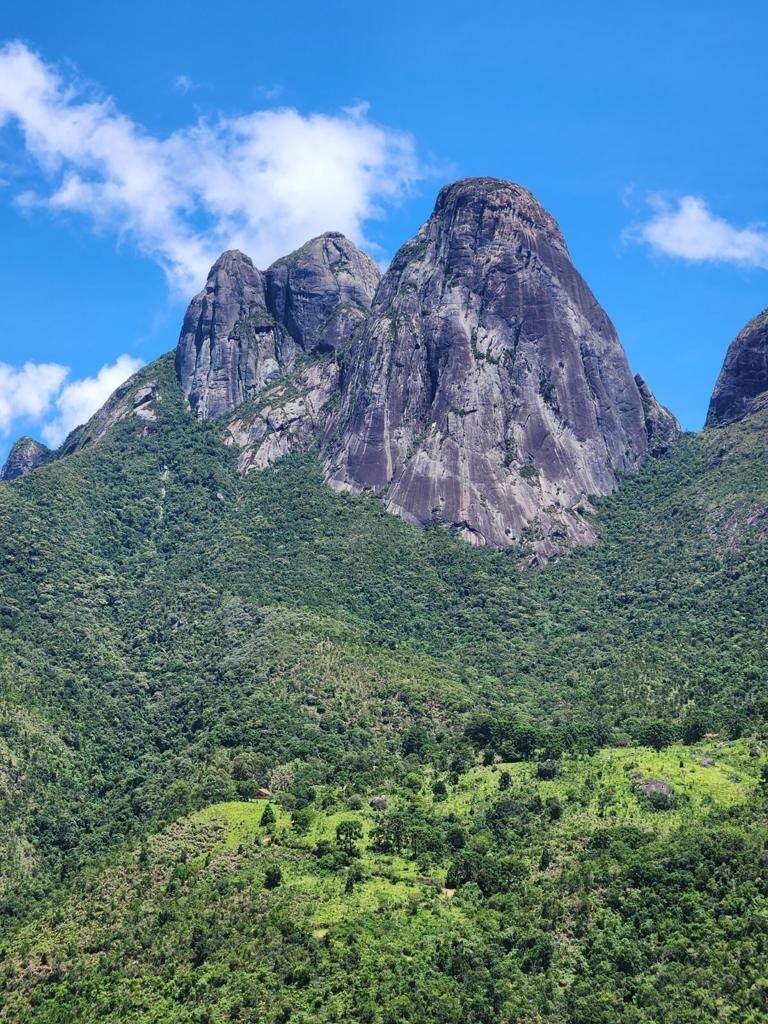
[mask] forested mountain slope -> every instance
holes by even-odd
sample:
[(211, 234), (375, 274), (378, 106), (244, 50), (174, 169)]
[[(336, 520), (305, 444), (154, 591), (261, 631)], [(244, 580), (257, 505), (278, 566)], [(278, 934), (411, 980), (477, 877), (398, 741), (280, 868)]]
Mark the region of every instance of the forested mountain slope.
[[(717, 388), (723, 399), (704, 433), (684, 436), (641, 379), (632, 378), (610, 324), (570, 264), (558, 228), (523, 189), (513, 193), (512, 214), (495, 200), (517, 186), (486, 179), (454, 185), (379, 285), (375, 266), (338, 234), (323, 235), (262, 274), (240, 253), (226, 253), (193, 303), (177, 351), (142, 369), (54, 453), (26, 439), (15, 448), (0, 496), (0, 1021), (35, 1022), (399, 1021), (540, 1024), (756, 1024), (768, 1019), (766, 851), (768, 623), (768, 392), (741, 383), (764, 359), (760, 318), (733, 343)], [(600, 378), (616, 429), (584, 441), (589, 451), (624, 450), (625, 466), (594, 456), (603, 485), (577, 505), (545, 506), (543, 488), (509, 547), (470, 547), (456, 519), (436, 514), (423, 530), (387, 513), (389, 489), (340, 494), (327, 485), (336, 448), (382, 450), (366, 395), (391, 403), (393, 372), (408, 363), (437, 404), (400, 409), (410, 432), (463, 380), (493, 392), (501, 351), (515, 334), (515, 260), (530, 268), (526, 286), (550, 311), (565, 303), (616, 371), (603, 380), (581, 341), (548, 320), (552, 350), (537, 350), (539, 333), (517, 339), (550, 366), (561, 343), (574, 355), (578, 390)], [(443, 338), (426, 361), (402, 317), (427, 326), (487, 313), (476, 280), (489, 286), (486, 332)], [(508, 414), (520, 395), (547, 420), (567, 413), (555, 387), (530, 388), (513, 349)], [(496, 453), (493, 471), (538, 488), (534, 463)], [(401, 483), (436, 439), (417, 431), (395, 478)], [(497, 414), (486, 406), (461, 436), (470, 451)], [(396, 334), (402, 357), (384, 367), (379, 358)], [(557, 456), (550, 481), (571, 469)], [(477, 523), (497, 515), (477, 501)], [(538, 428), (525, 444), (550, 447)], [(456, 407), (445, 420), (455, 441)]]
[(420, 532), (386, 515), (375, 499), (335, 494), (323, 486), (321, 466), (309, 455), (241, 479), (214, 423), (199, 423), (187, 414), (170, 362), (166, 358), (138, 375), (136, 390), (152, 378), (160, 392), (154, 421), (131, 416), (114, 424), (102, 441), (0, 488), (2, 527), (3, 814), (6, 823), (3, 892), (7, 910), (19, 909), (25, 892), (41, 891), (64, 870), (151, 820), (196, 806), (229, 791), (233, 759), (242, 751), (256, 751), (263, 780), (275, 766), (301, 757), (308, 779), (332, 767), (338, 777), (354, 776), (355, 749), (397, 750), (402, 732), (413, 721), (458, 743), (467, 713), (486, 709), (521, 716), (556, 747), (586, 747), (636, 736), (649, 720), (681, 721), (692, 708), (705, 711), (713, 730), (752, 729), (765, 713), (765, 532), (768, 480), (763, 459), (766, 409), (726, 428), (686, 437), (667, 457), (652, 462), (599, 507), (599, 543), (541, 570), (523, 572), (519, 555), (467, 548), (439, 527)]

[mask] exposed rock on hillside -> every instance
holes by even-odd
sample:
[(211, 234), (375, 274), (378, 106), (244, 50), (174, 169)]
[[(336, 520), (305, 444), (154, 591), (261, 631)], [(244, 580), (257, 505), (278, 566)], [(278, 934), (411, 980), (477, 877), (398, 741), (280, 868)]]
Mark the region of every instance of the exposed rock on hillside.
[(746, 325), (730, 345), (710, 402), (706, 423), (707, 427), (721, 426), (741, 420), (753, 410), (755, 398), (768, 390), (768, 308)]
[(225, 443), (237, 445), (241, 450), (237, 465), (241, 473), (263, 469), (288, 454), (305, 451), (317, 446), (329, 422), (331, 399), (337, 394), (338, 366), (331, 358), (313, 360), (295, 371), (289, 383), (278, 383), (261, 393), (256, 410), (238, 412), (228, 423), (224, 437)]
[(130, 416), (136, 416), (139, 420), (152, 421), (156, 418), (156, 403), (162, 400), (155, 381), (146, 378), (153, 371), (151, 366), (140, 371), (115, 390), (105, 404), (83, 425), (72, 432), (57, 451), (55, 457), (60, 458), (101, 440), (114, 425)]
[(17, 440), (12, 447), (7, 459), (0, 472), (0, 481), (10, 481), (25, 475), (32, 470), (48, 461), (52, 455), (51, 451), (44, 445), (29, 437), (25, 436)]
[[(401, 248), (377, 291), (371, 316), (357, 336), (343, 373), (340, 439), (329, 459), (329, 478), (334, 487), (381, 491), (389, 509), (417, 524), (439, 519), (459, 530), (470, 542), (503, 545), (529, 541), (540, 555), (549, 556), (569, 542), (586, 543), (593, 537), (593, 527), (579, 512), (589, 496), (610, 493), (624, 475), (638, 470), (650, 447), (643, 399), (610, 321), (574, 267), (558, 225), (528, 191), (507, 181), (469, 178), (442, 189), (433, 214), (414, 239)], [(657, 406), (651, 416), (658, 433), (663, 417)]]
[(657, 456), (665, 454), (677, 441), (681, 434), (681, 428), (676, 418), (664, 407), (655, 398), (644, 379), (639, 374), (634, 377), (642, 400), (650, 454)]
[(199, 420), (213, 418), (230, 411), (257, 394), (274, 377), (293, 370), (297, 355), (303, 352), (328, 352), (347, 341), (360, 321), (366, 317), (380, 274), (373, 261), (339, 233), (330, 233), (312, 240), (262, 273), (247, 256), (235, 250), (224, 253), (213, 267), (203, 290), (192, 301), (186, 314), (176, 353), (176, 369), (184, 393)]
[(296, 341), (303, 351), (325, 353), (332, 351), (350, 339), (356, 327), (367, 318), (375, 292), (382, 274), (371, 258), (359, 250), (340, 233), (330, 232), (308, 242), (298, 250), (274, 263), (266, 273), (268, 306), (275, 317)]

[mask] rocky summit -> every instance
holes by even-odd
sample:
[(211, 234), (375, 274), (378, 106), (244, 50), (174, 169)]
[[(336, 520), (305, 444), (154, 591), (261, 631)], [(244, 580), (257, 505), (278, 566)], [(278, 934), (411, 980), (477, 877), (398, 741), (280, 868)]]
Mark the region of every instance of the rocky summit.
[(506, 181), (483, 178), (463, 180), (442, 189), (430, 220), (397, 254), (377, 291), (370, 318), (355, 339), (343, 373), (339, 440), (329, 458), (329, 477), (333, 486), (380, 491), (388, 508), (414, 523), (438, 520), (456, 528), (469, 542), (499, 546), (529, 541), (540, 555), (550, 555), (569, 543), (591, 541), (594, 528), (582, 514), (590, 495), (610, 493), (625, 475), (635, 472), (649, 453), (651, 432), (657, 451), (669, 446), (680, 432), (676, 422), (633, 377), (612, 324), (573, 265), (558, 225), (527, 190)]
[(746, 325), (733, 341), (728, 350), (710, 402), (706, 423), (706, 427), (716, 427), (739, 421), (753, 411), (755, 400), (768, 390), (768, 308)]
[[(431, 218), (399, 252), (379, 285), (369, 260), (338, 235), (323, 235), (269, 269), (253, 311), (243, 312), (240, 266), (226, 253), (190, 308), (176, 358), (183, 387), (199, 417), (218, 414), (261, 390), (258, 408), (236, 411), (227, 426), (226, 441), (241, 447), (240, 471), (264, 468), (285, 454), (319, 446), (325, 455), (328, 481), (335, 489), (379, 492), (387, 508), (413, 523), (442, 522), (474, 544), (523, 545), (545, 559), (574, 543), (589, 543), (595, 534), (588, 513), (590, 496), (608, 494), (650, 454), (663, 454), (680, 434), (676, 419), (658, 404), (643, 379), (633, 377), (613, 326), (574, 267), (558, 225), (527, 190), (509, 182), (486, 178), (462, 180), (442, 190)], [(211, 315), (217, 291), (238, 297), (217, 327)], [(293, 367), (298, 350), (319, 357), (297, 369), (289, 382), (263, 384)], [(261, 343), (248, 336), (248, 318), (261, 324)], [(234, 375), (210, 370), (237, 366)]]
[(0, 472), (0, 481), (10, 481), (20, 477), (48, 461), (52, 454), (46, 446), (29, 437), (25, 436), (18, 439), (12, 447), (7, 459)]
[[(679, 438), (679, 426), (640, 377), (634, 378), (612, 324), (573, 265), (559, 225), (526, 189), (505, 180), (479, 178), (461, 180), (441, 190), (429, 221), (398, 252), (383, 279), (374, 261), (336, 231), (321, 235), (263, 271), (237, 249), (225, 252), (212, 267), (204, 288), (189, 304), (175, 353), (176, 376), (191, 410), (199, 420), (222, 419), (221, 439), (237, 448), (240, 473), (264, 469), (286, 455), (315, 450), (323, 461), (327, 481), (334, 489), (378, 493), (387, 509), (414, 524), (442, 523), (475, 545), (520, 546), (541, 561), (594, 538), (590, 498), (610, 493), (650, 455), (662, 455)], [(110, 424), (133, 414), (150, 420), (161, 397), (147, 372), (123, 387), (91, 421), (66, 441), (58, 456), (98, 440)]]
[(225, 252), (211, 269), (204, 289), (193, 299), (186, 314), (176, 353), (177, 373), (186, 398), (199, 419), (214, 418), (232, 410), (256, 394), (275, 376), (292, 370), (300, 353), (320, 354), (332, 351), (348, 340), (367, 315), (381, 274), (374, 262), (339, 233), (331, 232), (312, 240), (262, 273), (247, 256), (236, 250)]

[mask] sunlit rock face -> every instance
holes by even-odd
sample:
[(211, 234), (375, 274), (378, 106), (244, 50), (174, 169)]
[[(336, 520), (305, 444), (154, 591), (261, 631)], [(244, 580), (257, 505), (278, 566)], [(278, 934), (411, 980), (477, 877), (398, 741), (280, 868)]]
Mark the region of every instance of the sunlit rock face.
[(292, 370), (300, 353), (330, 352), (348, 340), (367, 313), (381, 274), (373, 261), (339, 233), (329, 233), (312, 240), (262, 273), (249, 257), (236, 250), (225, 252), (212, 267), (204, 289), (192, 300), (186, 314), (176, 352), (176, 367), (181, 386), (196, 416), (203, 420), (223, 415), (259, 393), (272, 379)]
[(608, 494), (626, 474), (636, 471), (650, 449), (644, 401), (612, 325), (572, 263), (559, 226), (528, 191), (510, 182), (484, 178), (462, 180), (441, 190), (431, 219), (397, 254), (378, 289), (370, 317), (358, 333), (343, 369), (339, 439), (328, 460), (329, 481), (336, 487), (382, 492), (387, 507), (411, 522), (426, 523), (436, 519), (454, 527), (471, 543), (502, 545), (529, 542), (545, 558), (571, 543), (588, 543), (594, 530), (582, 511), (590, 495)]
[(52, 452), (44, 445), (30, 437), (25, 436), (16, 441), (10, 451), (7, 459), (0, 472), (0, 481), (10, 481), (25, 475), (51, 459)]
[(298, 250), (274, 263), (267, 272), (267, 300), (270, 310), (305, 352), (330, 353), (345, 344), (368, 315), (375, 292), (381, 278), (381, 272), (372, 259), (337, 232), (330, 232), (308, 242)]
[(205, 287), (189, 306), (176, 353), (177, 376), (193, 411), (201, 420), (229, 414), (223, 437), (241, 449), (240, 471), (261, 470), (287, 454), (316, 448), (325, 460), (328, 482), (335, 488), (379, 493), (388, 509), (412, 523), (442, 522), (473, 544), (522, 545), (543, 560), (594, 537), (589, 498), (610, 492), (651, 453), (660, 454), (678, 438), (679, 426), (640, 379), (633, 376), (613, 327), (573, 265), (558, 225), (529, 192), (511, 182), (482, 178), (459, 181), (441, 190), (431, 219), (398, 252), (383, 279), (374, 262), (338, 233), (322, 234), (262, 272), (240, 251), (225, 252), (212, 269)]
[(751, 412), (756, 398), (768, 390), (768, 308), (746, 325), (730, 345), (710, 402), (706, 423), (707, 427), (722, 426), (742, 419)]

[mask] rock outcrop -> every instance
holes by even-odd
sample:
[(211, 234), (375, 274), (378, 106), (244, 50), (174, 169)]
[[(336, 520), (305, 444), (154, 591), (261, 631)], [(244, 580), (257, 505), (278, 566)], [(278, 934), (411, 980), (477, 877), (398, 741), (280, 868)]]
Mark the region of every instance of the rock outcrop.
[(17, 440), (12, 446), (7, 459), (0, 472), (0, 481), (10, 481), (23, 476), (51, 459), (53, 453), (46, 446), (30, 437), (24, 436)]
[(228, 421), (224, 436), (225, 443), (239, 447), (238, 468), (243, 476), (252, 470), (262, 470), (288, 454), (303, 452), (318, 447), (332, 420), (331, 400), (338, 394), (338, 366), (334, 360), (326, 357), (313, 360), (296, 370), (288, 383), (278, 383), (265, 389), (259, 397), (257, 408), (238, 412)]
[(233, 409), (255, 393), (283, 367), (292, 367), (297, 349), (295, 341), (281, 328), (267, 308), (264, 274), (253, 265), (250, 258), (235, 249), (224, 253), (211, 268), (205, 287), (191, 302), (186, 314), (176, 352), (176, 369), (183, 391), (197, 417), (202, 420), (218, 416)]
[(681, 428), (679, 423), (672, 413), (660, 404), (650, 390), (642, 376), (638, 374), (635, 379), (643, 406), (646, 429), (648, 436), (648, 449), (650, 454), (654, 456), (660, 456), (668, 452), (681, 436)]
[(740, 420), (752, 412), (756, 399), (768, 390), (768, 308), (746, 325), (730, 345), (710, 402), (705, 427), (723, 426)]
[(176, 369), (183, 390), (196, 416), (202, 420), (224, 415), (259, 393), (270, 380), (292, 370), (300, 353), (327, 353), (347, 341), (368, 312), (380, 274), (374, 262), (339, 233), (329, 233), (312, 240), (262, 273), (248, 257), (236, 250), (225, 252), (212, 267), (204, 289), (193, 299), (187, 311), (176, 353)]
[(100, 441), (114, 425), (131, 416), (150, 422), (156, 419), (156, 403), (162, 399), (156, 382), (151, 376), (153, 367), (151, 365), (141, 370), (117, 388), (102, 407), (84, 424), (72, 431), (55, 454), (55, 458), (60, 458)]
[[(342, 401), (337, 436), (328, 458), (329, 481), (337, 488), (381, 492), (388, 509), (415, 523), (445, 522), (474, 544), (530, 544), (539, 556), (548, 557), (571, 543), (587, 543), (594, 537), (591, 522), (581, 514), (590, 496), (607, 494), (626, 475), (637, 470), (650, 450), (647, 408), (612, 325), (572, 263), (559, 226), (528, 191), (510, 182), (484, 178), (463, 180), (442, 189), (430, 220), (397, 254), (377, 291), (370, 317), (356, 335), (341, 376)], [(674, 432), (656, 405), (650, 416), (655, 431)]]
[(293, 253), (275, 262), (266, 273), (268, 308), (304, 352), (329, 353), (340, 347), (351, 338), (356, 328), (367, 318), (375, 292), (381, 278), (381, 272), (371, 258), (359, 250), (340, 233), (330, 232), (310, 241)]

